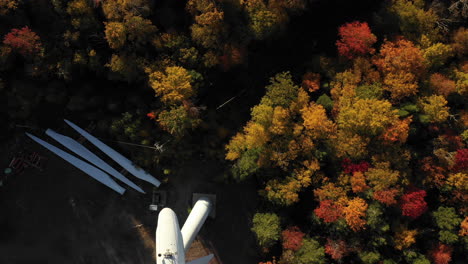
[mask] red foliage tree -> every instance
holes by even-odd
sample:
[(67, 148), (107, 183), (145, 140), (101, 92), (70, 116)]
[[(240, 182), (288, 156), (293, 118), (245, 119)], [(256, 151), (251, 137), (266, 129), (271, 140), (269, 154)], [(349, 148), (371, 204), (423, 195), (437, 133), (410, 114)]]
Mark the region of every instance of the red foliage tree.
[(357, 21), (343, 25), (339, 29), (339, 35), (340, 39), (336, 43), (338, 50), (340, 55), (349, 58), (347, 59), (352, 59), (358, 56), (363, 55), (374, 52), (372, 46), (377, 40), (376, 36), (372, 33), (367, 23), (366, 22), (362, 23)]
[(434, 248), (430, 253), (430, 255), (432, 258), (435, 264), (448, 264), (451, 260), (452, 248), (448, 246), (443, 244), (440, 244)]
[(408, 216), (413, 219), (417, 218), (424, 213), (427, 209), (427, 204), (424, 198), (426, 195), (426, 191), (418, 189), (413, 189), (404, 194), (401, 198), (400, 203), (402, 211), (403, 216)]
[(11, 32), (6, 35), (3, 42), (5, 45), (10, 46), (14, 50), (18, 51), (21, 55), (25, 56), (32, 55), (40, 51), (41, 47), (40, 37), (35, 32), (31, 31), (27, 26), (20, 29), (12, 29)]
[(329, 254), (331, 258), (335, 260), (339, 260), (348, 254), (350, 250), (349, 249), (345, 241), (341, 240), (339, 240), (335, 241), (328, 238), (325, 247), (325, 253)]
[(370, 165), (368, 162), (364, 161), (361, 162), (356, 164), (351, 162), (352, 161), (348, 158), (344, 158), (341, 164), (341, 165), (345, 174), (346, 173), (352, 174), (355, 172), (360, 172), (364, 173), (365, 172), (369, 169)]
[(302, 244), (303, 238), (305, 234), (301, 232), (299, 228), (297, 227), (290, 227), (282, 232), (283, 246), (284, 249), (289, 249), (295, 251), (299, 250), (301, 248)]
[(329, 223), (337, 221), (337, 220), (343, 216), (343, 208), (340, 204), (336, 204), (331, 200), (322, 200), (324, 201), (320, 201), (320, 206), (314, 210), (314, 213), (320, 218), (324, 220), (324, 222)]
[(153, 112), (149, 112), (149, 114), (148, 112), (146, 116), (153, 120), (157, 119), (156, 118), (156, 114)]
[(453, 167), (454, 170), (456, 171), (460, 171), (467, 170), (468, 168), (468, 150), (466, 147), (465, 149), (461, 149), (457, 150), (457, 153), (455, 157), (455, 163)]

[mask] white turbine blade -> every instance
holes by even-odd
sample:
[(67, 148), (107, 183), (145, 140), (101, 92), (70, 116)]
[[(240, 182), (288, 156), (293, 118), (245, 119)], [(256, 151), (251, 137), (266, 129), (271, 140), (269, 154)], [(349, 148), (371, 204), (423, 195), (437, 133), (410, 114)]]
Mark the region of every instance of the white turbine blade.
[(211, 203), (209, 199), (202, 196), (195, 204), (191, 212), (185, 222), (181, 230), (182, 237), (183, 239), (184, 249), (187, 253), (192, 243), (211, 211), (212, 207)]
[(214, 256), (215, 255), (211, 254), (210, 255), (203, 257), (186, 263), (189, 264), (208, 264), (209, 262)]
[(74, 166), (87, 174), (96, 180), (102, 183), (122, 195), (126, 190), (114, 181), (104, 172), (95, 167), (56, 147), (28, 133), (25, 134), (38, 143), (51, 151), (60, 157)]
[(57, 133), (51, 129), (48, 129), (46, 132), (47, 135), (51, 137), (70, 150), (76, 154), (80, 156), (96, 166), (102, 170), (113, 176), (134, 189), (141, 193), (145, 193), (141, 188), (129, 180), (123, 175), (117, 171), (108, 164), (85, 147), (76, 141), (71, 138), (61, 134)]
[(148, 173), (144, 171), (144, 170), (133, 165), (133, 163), (129, 160), (116, 151), (105, 144), (90, 134), (73, 123), (65, 119), (64, 121), (89, 141), (98, 148), (115, 161), (133, 175), (138, 178), (146, 181), (151, 183), (157, 187), (159, 187), (160, 183), (158, 180)]

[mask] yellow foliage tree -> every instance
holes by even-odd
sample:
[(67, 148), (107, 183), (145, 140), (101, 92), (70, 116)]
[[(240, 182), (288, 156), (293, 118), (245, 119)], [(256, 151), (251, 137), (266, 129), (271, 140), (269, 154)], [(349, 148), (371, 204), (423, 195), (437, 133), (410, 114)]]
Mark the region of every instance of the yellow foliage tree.
[(332, 88), (330, 92), (333, 100), (335, 102), (334, 107), (338, 110), (341, 105), (347, 105), (351, 104), (352, 98), (354, 98), (356, 94), (355, 90), (360, 82), (361, 82), (361, 78), (360, 74), (356, 74), (350, 70), (345, 70), (347, 71), (341, 73), (337, 73), (334, 80), (332, 81), (331, 86)]
[(278, 106), (274, 108), (271, 124), (269, 128), (270, 132), (273, 134), (281, 135), (286, 133), (288, 129), (288, 125), (290, 120), (290, 115), (288, 109), (285, 109), (279, 106)]
[(101, 5), (103, 10), (103, 12), (107, 19), (113, 21), (122, 20), (126, 17), (137, 16), (147, 17), (151, 12), (149, 0), (107, 0), (105, 1), (101, 1)]
[(449, 114), (449, 107), (446, 106), (448, 102), (447, 101), (443, 96), (437, 95), (434, 95), (426, 97), (422, 97), (419, 102), (420, 107), (423, 113), (428, 116), (428, 121), (437, 123), (439, 122), (443, 122), (448, 118)]
[(351, 132), (340, 130), (338, 130), (337, 137), (333, 146), (336, 152), (336, 155), (341, 158), (347, 157), (358, 160), (364, 158), (368, 155), (367, 146), (370, 140), (367, 138)]
[(299, 201), (298, 192), (301, 186), (294, 178), (288, 177), (284, 181), (272, 180), (268, 182), (265, 188), (267, 195), (268, 200), (279, 204), (290, 205), (294, 203)]
[(303, 125), (306, 133), (315, 139), (320, 138), (327, 137), (331, 137), (335, 133), (336, 127), (334, 123), (330, 120), (328, 118), (326, 114), (326, 110), (321, 105), (311, 102), (308, 106), (304, 107), (301, 111), (303, 121)]
[(16, 9), (18, 6), (18, 0), (0, 0), (0, 15), (5, 15), (9, 12)]
[(447, 180), (446, 184), (452, 187), (457, 190), (463, 191), (464, 192), (468, 192), (468, 174), (461, 172), (460, 173), (456, 173), (450, 174), (450, 175)]
[(107, 41), (109, 45), (112, 49), (118, 49), (123, 47), (124, 46), (127, 39), (127, 33), (124, 24), (119, 22), (107, 22), (109, 23), (105, 23), (105, 36)]
[(365, 174), (366, 178), (371, 186), (372, 186), (374, 191), (382, 191), (390, 188), (397, 184), (400, 177), (399, 171), (390, 170), (390, 163), (388, 162), (375, 163), (373, 168), (368, 169), (368, 170)]
[(221, 38), (224, 32), (224, 12), (215, 9), (202, 13), (194, 18), (196, 23), (191, 26), (191, 35), (193, 40), (199, 44), (206, 48), (215, 48), (220, 44)]
[(254, 122), (260, 124), (265, 127), (269, 127), (272, 125), (273, 119), (274, 108), (271, 106), (263, 104), (258, 104), (252, 108), (251, 114), (253, 123)]
[(405, 97), (411, 96), (417, 94), (418, 90), (418, 83), (416, 82), (416, 78), (414, 74), (407, 72), (399, 71), (395, 73), (388, 73), (384, 78), (384, 90), (387, 90), (391, 92), (391, 98), (396, 101), (401, 99)]
[(125, 27), (127, 30), (128, 35), (127, 39), (136, 46), (140, 46), (152, 40), (151, 36), (158, 30), (152, 23), (149, 19), (145, 19), (139, 16), (132, 16), (125, 19)]
[(250, 149), (259, 148), (264, 146), (268, 140), (269, 136), (267, 132), (264, 127), (257, 123), (253, 122), (248, 122), (244, 129), (244, 133), (238, 133), (234, 136), (226, 147), (227, 152), (226, 157), (227, 160), (235, 160), (239, 158), (243, 152)]
[(357, 99), (354, 104), (345, 106), (339, 112), (337, 120), (338, 126), (342, 130), (363, 135), (375, 136), (383, 132), (388, 125), (394, 124), (398, 120), (397, 111), (392, 109), (392, 105), (387, 100), (365, 99)]
[(450, 45), (448, 45), (441, 43), (436, 43), (428, 47), (423, 50), (423, 55), (425, 59), (425, 61), (428, 67), (436, 68), (439, 67), (443, 66), (450, 57), (453, 57), (454, 53), (453, 50)]
[(191, 84), (192, 78), (188, 71), (182, 67), (174, 66), (172, 67), (167, 67), (164, 72), (155, 72), (150, 74), (149, 78), (150, 86), (154, 89), (157, 96), (161, 96), (162, 101), (167, 104), (175, 104), (180, 103), (185, 100), (192, 96), (195, 92)]
[(399, 250), (401, 250), (405, 249), (409, 247), (416, 242), (416, 237), (418, 233), (417, 230), (410, 230), (404, 229), (397, 233), (396, 233), (394, 241), (395, 241), (395, 248)]
[(454, 72), (456, 77), (456, 90), (460, 95), (467, 96), (468, 94), (468, 61), (461, 66), (459, 70), (457, 68)]
[(80, 29), (91, 28), (97, 24), (94, 18), (93, 9), (90, 2), (85, 0), (75, 0), (68, 2), (67, 9), (66, 8), (67, 13), (71, 16), (71, 23), (75, 29)]
[(319, 201), (330, 200), (337, 201), (342, 198), (346, 197), (346, 193), (343, 187), (337, 186), (333, 183), (332, 184), (331, 182), (326, 184), (315, 190), (314, 189), (314, 194), (318, 199)]

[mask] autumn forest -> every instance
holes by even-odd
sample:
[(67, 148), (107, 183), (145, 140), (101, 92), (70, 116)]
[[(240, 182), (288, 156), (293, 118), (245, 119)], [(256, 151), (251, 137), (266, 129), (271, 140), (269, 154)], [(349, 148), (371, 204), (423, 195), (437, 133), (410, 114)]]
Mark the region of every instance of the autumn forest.
[(388, 0), (384, 1), (296, 0), (190, 0), (186, 1), (122, 0), (0, 0), (0, 124), (3, 129), (0, 141), (6, 141), (19, 132), (18, 125), (43, 128), (60, 122), (65, 117), (96, 123), (95, 131), (103, 137), (159, 149), (144, 148), (127, 153), (147, 169), (156, 170), (170, 180), (180, 161), (200, 154), (224, 166), (224, 175), (212, 175), (217, 181), (233, 185), (248, 181), (255, 182), (259, 204), (249, 227), (255, 239), (259, 264), (374, 263), (384, 264), (401, 263), (428, 264), (466, 263), (468, 252), (468, 60), (468, 3), (463, 0)]

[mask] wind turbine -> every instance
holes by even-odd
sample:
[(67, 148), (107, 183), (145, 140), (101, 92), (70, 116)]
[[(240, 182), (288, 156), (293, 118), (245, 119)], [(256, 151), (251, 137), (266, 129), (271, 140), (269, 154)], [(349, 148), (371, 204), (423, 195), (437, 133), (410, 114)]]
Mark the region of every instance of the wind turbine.
[[(166, 208), (162, 209), (158, 216), (158, 221), (156, 231), (156, 256), (157, 264), (185, 264), (185, 253), (190, 247), (192, 243), (209, 214), (212, 208), (211, 201), (205, 197), (201, 197), (195, 204), (182, 229), (180, 229), (177, 217), (173, 210)], [(189, 262), (186, 264), (208, 264), (213, 257), (213, 253), (209, 255)]]

